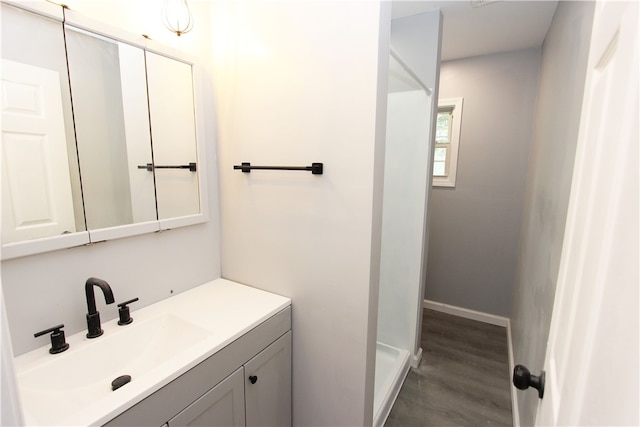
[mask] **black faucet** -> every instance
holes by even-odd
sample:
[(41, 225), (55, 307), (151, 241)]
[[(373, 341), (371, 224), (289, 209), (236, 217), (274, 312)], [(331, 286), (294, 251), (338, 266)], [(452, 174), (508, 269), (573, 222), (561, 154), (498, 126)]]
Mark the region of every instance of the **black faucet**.
[(86, 280), (85, 288), (88, 310), (86, 316), (87, 320), (88, 332), (86, 336), (88, 338), (95, 338), (100, 336), (104, 333), (101, 327), (99, 312), (97, 312), (94, 291), (94, 286), (98, 286), (104, 294), (106, 303), (109, 304), (114, 303), (114, 298), (113, 293), (108, 283), (101, 279), (92, 277)]

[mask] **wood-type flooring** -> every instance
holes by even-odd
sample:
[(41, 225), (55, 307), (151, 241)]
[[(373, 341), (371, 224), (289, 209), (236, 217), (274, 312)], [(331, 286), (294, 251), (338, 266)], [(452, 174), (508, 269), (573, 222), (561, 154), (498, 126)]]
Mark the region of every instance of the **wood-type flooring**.
[(510, 378), (506, 328), (425, 309), (423, 317), (421, 344), (423, 351), (422, 361), (417, 369), (411, 369), (386, 422), (384, 427), (445, 426), (512, 426), (510, 390)]

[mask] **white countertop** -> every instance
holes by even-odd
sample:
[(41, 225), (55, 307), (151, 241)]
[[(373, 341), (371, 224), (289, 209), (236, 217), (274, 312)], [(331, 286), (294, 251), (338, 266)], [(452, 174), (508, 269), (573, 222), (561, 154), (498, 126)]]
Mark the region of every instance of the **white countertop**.
[[(131, 308), (132, 325), (119, 326), (116, 319), (103, 323), (104, 336), (87, 340), (85, 331), (66, 338), (71, 347), (65, 352), (55, 355), (49, 354), (47, 345), (15, 358), (14, 363), (27, 425), (102, 425), (159, 389), (255, 327), (291, 304), (291, 299), (222, 279), (210, 282), (141, 309)], [(144, 360), (135, 362), (144, 356), (136, 354), (127, 354), (128, 348), (114, 348), (130, 341), (134, 328), (157, 327), (156, 323), (169, 317), (180, 321), (168, 321), (177, 331), (181, 324), (190, 325), (182, 340), (165, 352), (152, 348), (153, 356), (145, 355)], [(110, 381), (117, 376), (111, 365), (119, 366), (121, 358), (124, 362), (120, 374), (132, 375), (132, 381), (116, 391), (110, 391)], [(84, 362), (78, 363), (88, 353), (101, 360), (90, 360), (90, 367), (83, 367)]]

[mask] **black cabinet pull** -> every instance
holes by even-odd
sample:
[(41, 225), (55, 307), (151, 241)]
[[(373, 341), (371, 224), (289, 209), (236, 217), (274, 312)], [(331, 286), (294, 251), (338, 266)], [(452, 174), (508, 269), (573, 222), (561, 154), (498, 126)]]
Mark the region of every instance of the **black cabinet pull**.
[(145, 165), (138, 165), (138, 169), (145, 169), (148, 171), (152, 171), (155, 169), (188, 169), (192, 172), (197, 172), (197, 165), (194, 161), (186, 165), (153, 165), (152, 163), (148, 163)]
[(249, 376), (249, 381), (252, 383), (250, 384), (255, 384), (257, 382), (258, 378), (258, 377), (254, 375), (250, 375), (252, 376)]

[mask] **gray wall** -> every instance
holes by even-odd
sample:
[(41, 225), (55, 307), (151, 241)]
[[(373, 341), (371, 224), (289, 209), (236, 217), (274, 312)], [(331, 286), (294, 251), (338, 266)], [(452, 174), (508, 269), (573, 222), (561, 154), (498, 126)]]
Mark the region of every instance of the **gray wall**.
[(464, 97), (459, 151), (458, 174), (455, 188), (434, 187), (432, 192), (429, 249), (425, 299), (507, 317), (511, 311), (512, 286), (515, 279), (528, 160), (534, 115), (540, 58), (540, 48), (535, 48), (445, 62), (441, 66), (439, 99)]
[[(525, 202), (525, 215), (523, 219), (521, 252), (513, 296), (512, 332), (515, 363), (526, 365), (533, 372), (539, 372), (543, 367), (559, 267), (581, 109), (593, 12), (593, 2), (560, 2), (543, 46), (543, 50), (538, 101), (533, 142), (531, 152)], [(537, 393), (517, 391), (518, 404), (521, 426), (533, 425), (538, 402)]]

